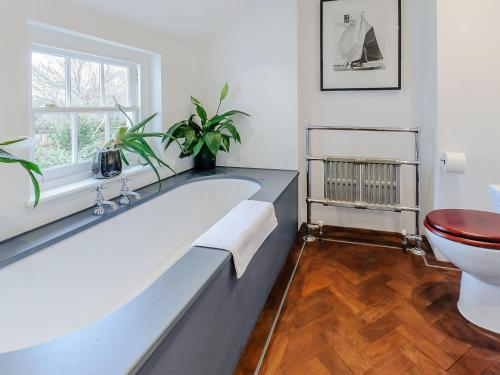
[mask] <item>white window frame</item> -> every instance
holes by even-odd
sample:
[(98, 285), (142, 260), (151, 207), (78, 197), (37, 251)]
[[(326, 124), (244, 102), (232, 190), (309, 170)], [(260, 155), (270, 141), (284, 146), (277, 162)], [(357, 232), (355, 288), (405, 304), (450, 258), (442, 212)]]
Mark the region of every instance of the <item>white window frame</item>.
[[(151, 73), (161, 74), (156, 68), (155, 64), (158, 55), (151, 52), (127, 46), (71, 31), (29, 20), (28, 24), (31, 47), (29, 51), (29, 85), (30, 137), (35, 135), (34, 122), (35, 114), (44, 113), (115, 113), (119, 110), (115, 107), (95, 107), (91, 108), (63, 107), (33, 107), (31, 88), (32, 84), (32, 52), (36, 52), (65, 57), (81, 59), (102, 64), (121, 66), (129, 68), (129, 100), (131, 105), (123, 108), (127, 112), (136, 114), (132, 121), (138, 121), (143, 118), (143, 114), (152, 113), (150, 97), (157, 88), (153, 85)], [(77, 163), (43, 170), (44, 178), (41, 190), (47, 192), (55, 189), (59, 190), (76, 182), (87, 180), (91, 178), (91, 161)], [(137, 170), (139, 158), (131, 155), (128, 159), (131, 165), (130, 171)], [(153, 131), (161, 131), (161, 117), (152, 121)], [(35, 155), (34, 146), (30, 151), (30, 156), (33, 161)], [(71, 93), (67, 86), (66, 95), (70, 97)], [(66, 104), (72, 99), (66, 97)], [(124, 174), (128, 173), (124, 167)], [(100, 90), (104, 89), (103, 83)], [(71, 76), (66, 72), (67, 77)], [(66, 64), (67, 69), (70, 64)]]
[[(129, 70), (128, 83), (129, 81), (129, 90), (128, 94), (130, 106), (123, 107), (124, 111), (133, 114), (132, 119), (135, 122), (141, 115), (139, 78), (140, 76), (140, 67), (138, 64), (126, 61), (67, 50), (35, 43), (32, 45), (31, 52), (60, 57), (65, 58), (66, 76), (66, 98), (64, 107), (34, 107), (31, 104), (31, 122), (33, 130), (36, 114), (70, 114), (71, 119), (72, 141), (72, 163), (43, 170), (45, 179), (48, 183), (52, 181), (64, 179), (65, 183), (90, 176), (91, 161), (78, 162), (77, 118), (78, 114), (85, 113), (103, 113), (105, 116), (105, 129), (106, 139), (109, 139), (111, 128), (110, 115), (113, 113), (120, 113), (117, 107), (105, 107), (103, 101), (105, 97), (104, 73), (103, 64), (125, 67)], [(71, 59), (78, 59), (100, 64), (100, 98), (101, 102), (99, 107), (71, 107), (71, 67), (69, 61)]]

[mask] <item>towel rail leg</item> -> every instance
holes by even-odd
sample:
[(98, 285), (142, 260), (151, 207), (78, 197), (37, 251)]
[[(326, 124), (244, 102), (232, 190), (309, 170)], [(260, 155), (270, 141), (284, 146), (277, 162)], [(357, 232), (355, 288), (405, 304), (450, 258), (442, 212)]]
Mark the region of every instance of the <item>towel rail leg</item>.
[(315, 241), (315, 237), (312, 234), (312, 229), (315, 227), (312, 223), (311, 191), (312, 181), (312, 175), (310, 155), (311, 144), (311, 133), (310, 135), (311, 130), (307, 126), (306, 133), (306, 147), (307, 163), (306, 168), (307, 190), (306, 194), (307, 196), (306, 202), (307, 208), (307, 236), (303, 239), (307, 242), (311, 242)]
[[(415, 198), (416, 202), (416, 206), (420, 208), (420, 201), (421, 179), (421, 161), (420, 138), (420, 131), (415, 133), (415, 159), (418, 163), (415, 168), (416, 174), (415, 173), (416, 183), (416, 196)], [(425, 256), (425, 251), (421, 248), (422, 240), (420, 229), (420, 209), (415, 211), (415, 237), (414, 235), (415, 243), (415, 247), (409, 250), (415, 255), (420, 256)]]

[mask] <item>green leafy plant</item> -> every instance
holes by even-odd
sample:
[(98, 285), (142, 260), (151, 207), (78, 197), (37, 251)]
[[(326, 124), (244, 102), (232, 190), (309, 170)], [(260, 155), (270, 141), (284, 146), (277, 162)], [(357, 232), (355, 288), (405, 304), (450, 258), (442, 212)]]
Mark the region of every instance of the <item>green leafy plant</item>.
[(30, 161), (22, 159), (2, 149), (2, 146), (7, 146), (15, 144), (26, 140), (26, 137), (22, 137), (11, 140), (0, 142), (0, 163), (11, 164), (16, 163), (21, 165), (27, 172), (31, 179), (34, 188), (35, 198), (34, 206), (36, 207), (38, 205), (40, 197), (40, 187), (37, 179), (35, 175), (42, 177), (43, 175), (38, 165)]
[(201, 102), (194, 97), (191, 97), (192, 104), (195, 106), (196, 114), (192, 114), (188, 119), (174, 124), (166, 133), (163, 140), (166, 150), (175, 140), (180, 145), (181, 151), (180, 157), (183, 158), (201, 154), (214, 160), (218, 151), (229, 152), (231, 140), (241, 144), (240, 135), (235, 126), (232, 118), (236, 115), (241, 115), (251, 117), (249, 114), (238, 110), (233, 110), (219, 114), (222, 104), (229, 92), (229, 87), (226, 83), (221, 90), (217, 112), (214, 116), (209, 118), (206, 110)]
[[(125, 126), (118, 128), (114, 137), (106, 144), (106, 148), (110, 150), (118, 150), (122, 160), (128, 167), (129, 163), (125, 153), (130, 152), (139, 156), (144, 161), (143, 165), (149, 165), (156, 175), (161, 189), (161, 178), (157, 167), (165, 166), (175, 174), (176, 172), (166, 163), (159, 157), (148, 143), (146, 139), (152, 139), (156, 138), (161, 139), (165, 139), (165, 134), (158, 132), (145, 132), (145, 126), (159, 114), (155, 113), (137, 124), (134, 124), (132, 120), (117, 102), (118, 109), (123, 113), (130, 125), (129, 127)], [(155, 161), (158, 166), (155, 165)]]

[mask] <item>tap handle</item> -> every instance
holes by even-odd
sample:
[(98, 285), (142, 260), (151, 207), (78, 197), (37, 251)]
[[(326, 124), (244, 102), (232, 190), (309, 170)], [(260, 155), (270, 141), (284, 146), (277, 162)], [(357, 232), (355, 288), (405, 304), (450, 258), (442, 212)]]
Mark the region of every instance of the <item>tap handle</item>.
[(96, 203), (95, 201), (96, 206), (102, 206), (102, 203), (104, 200), (103, 192), (104, 188), (102, 184), (98, 184), (92, 191), (97, 193), (96, 198)]
[(128, 177), (124, 177), (121, 179), (122, 185), (122, 187), (126, 187), (128, 191), (128, 184), (130, 181)]
[(120, 180), (122, 181), (121, 194), (123, 195), (127, 195), (129, 191), (128, 183), (129, 179), (126, 177), (124, 177)]
[(93, 187), (91, 191), (93, 192), (102, 193), (102, 191), (106, 188), (101, 184), (96, 185), (94, 188)]

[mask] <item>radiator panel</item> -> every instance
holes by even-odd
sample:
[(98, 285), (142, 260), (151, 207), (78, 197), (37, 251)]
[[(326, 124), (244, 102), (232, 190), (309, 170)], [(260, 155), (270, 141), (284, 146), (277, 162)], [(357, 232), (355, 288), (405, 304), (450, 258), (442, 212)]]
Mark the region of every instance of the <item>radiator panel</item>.
[(353, 204), (358, 208), (363, 208), (367, 206), (379, 206), (385, 208), (391, 208), (397, 210), (401, 202), (400, 191), (401, 163), (399, 160), (385, 159), (345, 158), (335, 157), (328, 157), (324, 159), (324, 174), (325, 178), (324, 191), (325, 205)]

